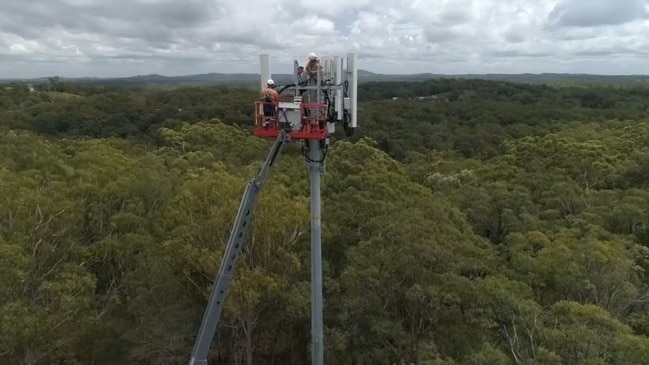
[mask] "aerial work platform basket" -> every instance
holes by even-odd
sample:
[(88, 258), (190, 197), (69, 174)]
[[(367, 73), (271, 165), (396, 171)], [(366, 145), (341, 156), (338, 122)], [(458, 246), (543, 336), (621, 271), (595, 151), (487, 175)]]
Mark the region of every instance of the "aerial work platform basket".
[(260, 101), (255, 101), (255, 135), (267, 138), (276, 138), (282, 130), (288, 131), (291, 139), (294, 140), (312, 139), (323, 140), (327, 138), (327, 117), (328, 108), (327, 104), (319, 103), (303, 103), (300, 97), (295, 97), (293, 101), (281, 101), (277, 103)]

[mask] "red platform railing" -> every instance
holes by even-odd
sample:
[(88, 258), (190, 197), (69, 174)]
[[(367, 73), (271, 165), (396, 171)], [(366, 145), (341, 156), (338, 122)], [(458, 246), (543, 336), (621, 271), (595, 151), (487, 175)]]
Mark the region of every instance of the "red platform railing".
[[(278, 118), (278, 107), (279, 103), (268, 102), (262, 101), (255, 101), (255, 128), (262, 127), (265, 121), (269, 121), (271, 123), (277, 124)], [(270, 117), (266, 117), (264, 113), (264, 106), (268, 107), (272, 106), (274, 113), (274, 115)], [(278, 129), (277, 125), (273, 128)]]
[[(327, 105), (319, 103), (301, 103), (300, 116), (301, 128), (298, 130), (290, 130), (291, 139), (325, 139), (327, 135)], [(281, 128), (287, 126), (281, 126), (279, 122), (282, 111), (279, 108), (279, 103), (272, 103), (261, 101), (255, 101), (255, 134), (260, 137), (269, 137), (273, 138), (277, 137)], [(272, 106), (275, 115), (268, 117), (264, 115), (264, 105)]]
[(314, 132), (318, 132), (323, 129), (326, 133), (327, 108), (327, 104), (313, 103), (301, 103), (301, 116), (302, 124), (304, 127), (304, 131), (308, 133)]

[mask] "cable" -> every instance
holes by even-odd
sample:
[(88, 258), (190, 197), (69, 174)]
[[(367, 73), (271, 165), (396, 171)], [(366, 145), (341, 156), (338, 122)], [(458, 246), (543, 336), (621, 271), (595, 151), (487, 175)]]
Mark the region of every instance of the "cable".
[(302, 145), (302, 153), (304, 158), (307, 163), (322, 163), (325, 161), (329, 146), (328, 144), (324, 143), (324, 141), (320, 141), (320, 147), (323, 152), (322, 155), (322, 159), (318, 160), (314, 160), (309, 157), (310, 148), (307, 140)]
[(344, 111), (343, 121), (344, 119), (343, 128), (344, 132), (347, 137), (351, 137), (354, 133), (354, 129), (350, 128), (349, 125), (351, 121), (351, 115), (348, 110)]
[(280, 94), (286, 90), (287, 89), (291, 87), (297, 86), (294, 84), (289, 84), (284, 86), (283, 86), (278, 93)]
[(326, 90), (322, 90), (322, 91), (324, 95), (325, 104), (327, 104), (327, 115), (328, 119), (327, 121), (331, 123), (336, 123), (335, 107), (334, 106), (331, 99), (329, 98), (329, 94)]

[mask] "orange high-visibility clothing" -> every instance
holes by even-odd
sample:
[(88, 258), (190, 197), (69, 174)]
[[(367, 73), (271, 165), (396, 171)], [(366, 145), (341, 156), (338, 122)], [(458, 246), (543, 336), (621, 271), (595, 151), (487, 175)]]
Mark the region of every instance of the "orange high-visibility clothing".
[(321, 71), (322, 67), (319, 62), (318, 60), (312, 59), (314, 60), (309, 60), (305, 68), (308, 74), (311, 75), (316, 74), (320, 69)]
[(280, 98), (278, 91), (273, 88), (267, 87), (261, 92), (261, 100), (264, 101), (269, 102), (278, 103)]

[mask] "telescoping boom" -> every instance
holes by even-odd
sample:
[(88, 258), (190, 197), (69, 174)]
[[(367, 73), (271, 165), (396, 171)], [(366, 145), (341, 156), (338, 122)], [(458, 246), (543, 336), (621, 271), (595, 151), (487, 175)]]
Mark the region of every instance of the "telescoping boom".
[(263, 187), (285, 144), (290, 138), (287, 132), (281, 131), (271, 148), (264, 165), (258, 176), (248, 183), (241, 201), (238, 211), (215, 282), (199, 331), (189, 365), (207, 365), (207, 355), (220, 318), (233, 276), (235, 266), (240, 256), (245, 240), (245, 236), (260, 192)]

